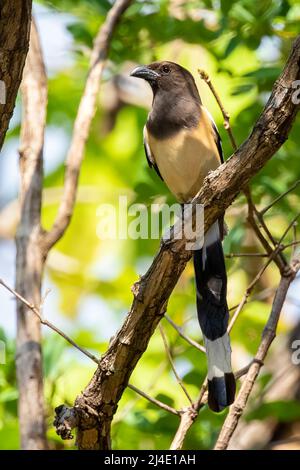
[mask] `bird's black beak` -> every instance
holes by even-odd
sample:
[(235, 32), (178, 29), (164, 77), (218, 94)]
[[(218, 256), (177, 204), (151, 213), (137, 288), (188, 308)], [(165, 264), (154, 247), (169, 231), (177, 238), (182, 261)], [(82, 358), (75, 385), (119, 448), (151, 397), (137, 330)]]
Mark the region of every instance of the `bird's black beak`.
[(159, 76), (159, 74), (153, 70), (145, 66), (140, 66), (136, 68), (130, 73), (130, 76), (143, 79), (147, 81), (152, 82), (156, 80)]

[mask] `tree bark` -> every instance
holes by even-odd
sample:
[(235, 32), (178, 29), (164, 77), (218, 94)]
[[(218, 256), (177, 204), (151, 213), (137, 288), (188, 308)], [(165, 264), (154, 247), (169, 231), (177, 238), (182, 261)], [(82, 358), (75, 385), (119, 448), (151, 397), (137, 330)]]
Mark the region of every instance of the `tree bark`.
[[(134, 299), (130, 310), (122, 326), (111, 342), (108, 349), (101, 359), (99, 366), (89, 384), (75, 402), (74, 408), (77, 418), (77, 442), (80, 449), (106, 449), (110, 447), (109, 435), (113, 416), (133, 370), (146, 348), (155, 328), (164, 314), (168, 299), (191, 254), (185, 250), (186, 239), (163, 242), (149, 270), (133, 288)], [(228, 161), (207, 177), (199, 194), (193, 202), (194, 210), (197, 203), (201, 203), (205, 208), (204, 217), (206, 230), (221, 216), (237, 195), (248, 183), (251, 178), (266, 164), (287, 138), (289, 132), (300, 105), (293, 100), (294, 92), (293, 83), (300, 78), (300, 37), (298, 37), (293, 46), (290, 56), (280, 77), (274, 85), (272, 93), (250, 136)], [(58, 408), (55, 424), (59, 429), (59, 433), (63, 435), (63, 417)]]
[[(21, 217), (16, 236), (17, 253), (16, 258), (16, 289), (33, 304), (41, 305), (41, 283), (44, 261), (40, 247), (41, 235), (40, 221), (43, 172), (43, 156), (44, 130), (46, 122), (47, 92), (47, 80), (35, 24), (32, 22), (30, 48), (25, 67), (22, 85), (23, 113), (21, 133), (20, 160), (20, 170), (21, 184), (20, 193)], [(21, 440), (21, 448), (26, 449), (47, 449), (43, 391), (42, 357), (41, 348), (41, 335), (39, 319), (22, 302), (17, 301), (17, 351), (16, 355), (17, 375), (19, 394), (19, 416)]]
[(12, 116), (18, 91), (21, 81), (24, 64), (28, 50), (29, 42), (31, 16), (32, 0), (1, 0), (0, 5), (0, 77), (1, 83), (0, 92), (2, 96), (0, 96), (0, 152), (8, 128), (9, 122)]
[[(22, 89), (23, 102), (24, 108), (21, 133), (20, 166), (21, 182), (20, 198), (21, 204), (21, 217), (16, 236), (17, 251), (16, 270), (16, 291), (38, 308), (41, 303), (41, 283), (45, 261), (50, 249), (63, 235), (68, 226), (72, 216), (77, 192), (78, 180), (85, 147), (96, 106), (96, 101), (102, 75), (112, 36), (121, 17), (130, 4), (132, 0), (116, 0), (109, 12), (97, 35), (92, 53), (90, 70), (75, 122), (71, 145), (68, 153), (66, 175), (64, 187), (64, 194), (56, 222), (50, 232), (46, 232), (41, 226), (41, 208), (43, 173), (43, 154), (44, 132), (46, 121), (47, 91), (47, 80), (38, 36), (35, 26), (32, 27), (30, 48), (25, 68)], [(22, 302), (17, 301), (17, 373), (19, 393), (19, 415), (21, 435), (21, 445), (23, 449), (47, 449), (44, 410), (40, 318)]]

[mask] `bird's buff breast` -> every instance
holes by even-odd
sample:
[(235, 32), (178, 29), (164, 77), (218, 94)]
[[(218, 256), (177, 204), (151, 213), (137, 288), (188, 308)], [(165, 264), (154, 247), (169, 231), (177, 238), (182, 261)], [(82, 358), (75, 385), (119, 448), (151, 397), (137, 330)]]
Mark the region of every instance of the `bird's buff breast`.
[(152, 155), (158, 167), (162, 177), (170, 190), (180, 202), (186, 202), (192, 199), (199, 191), (208, 172), (217, 168), (220, 163), (216, 146), (211, 135), (200, 128), (184, 129), (174, 136), (164, 139), (158, 139), (148, 134), (148, 140)]

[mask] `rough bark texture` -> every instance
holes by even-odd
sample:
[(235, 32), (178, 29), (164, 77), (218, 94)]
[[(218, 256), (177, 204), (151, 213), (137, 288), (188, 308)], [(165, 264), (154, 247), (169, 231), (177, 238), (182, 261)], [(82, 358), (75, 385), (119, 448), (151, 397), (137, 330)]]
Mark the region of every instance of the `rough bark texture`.
[[(134, 299), (130, 310), (122, 326), (111, 342), (107, 351), (102, 357), (99, 366), (87, 387), (76, 400), (75, 405), (77, 420), (77, 442), (80, 449), (106, 449), (110, 447), (110, 426), (119, 401), (135, 366), (147, 347), (150, 338), (166, 309), (168, 299), (191, 254), (185, 250), (185, 239), (163, 242), (149, 270), (133, 288)], [(207, 177), (201, 190), (194, 203), (201, 202), (205, 209), (205, 227), (207, 230), (232, 202), (239, 192), (266, 163), (286, 140), (299, 107), (292, 99), (294, 90), (292, 86), (294, 80), (300, 79), (300, 36), (294, 43), (289, 59), (281, 75), (274, 85), (272, 93), (250, 136), (228, 161)], [(62, 423), (59, 419), (59, 410), (57, 410), (57, 422)]]
[(32, 0), (1, 0), (0, 5), (0, 80), (4, 82), (6, 93), (6, 102), (2, 105), (0, 99), (0, 151), (8, 128), (9, 122), (12, 116), (18, 91), (21, 81), (24, 64), (28, 50), (29, 42)]
[[(25, 67), (22, 85), (23, 115), (21, 132), (20, 163), (21, 186), (20, 191), (21, 218), (16, 235), (17, 254), (16, 261), (16, 288), (18, 292), (35, 305), (41, 305), (41, 281), (44, 261), (39, 248), (41, 235), (40, 219), (43, 170), (43, 154), (44, 132), (46, 117), (47, 95), (47, 84), (44, 66), (36, 30), (33, 23), (31, 31), (31, 43)], [(44, 411), (43, 384), (40, 321), (22, 302), (17, 301), (17, 352), (16, 359), (19, 396), (19, 416), (21, 440), (21, 448), (26, 449), (43, 449), (47, 448)]]

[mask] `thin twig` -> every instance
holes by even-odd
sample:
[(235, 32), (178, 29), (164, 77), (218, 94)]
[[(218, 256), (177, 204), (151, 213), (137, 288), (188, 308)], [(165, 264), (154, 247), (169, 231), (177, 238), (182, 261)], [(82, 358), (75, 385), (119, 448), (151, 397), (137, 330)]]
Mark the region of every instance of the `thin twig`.
[[(70, 344), (98, 365), (99, 365), (99, 361), (94, 355), (84, 348), (80, 346), (71, 338), (65, 333), (55, 325), (43, 317), (41, 309), (29, 302), (22, 296), (12, 288), (2, 279), (0, 279), (0, 284), (12, 294), (16, 298), (20, 301), (29, 309), (34, 313), (39, 320), (41, 324), (46, 326), (58, 334), (66, 340)], [(128, 384), (128, 387), (152, 403), (169, 412), (176, 415), (180, 415), (180, 412), (176, 410), (168, 405), (150, 396), (146, 393), (131, 384)], [(46, 293), (42, 300), (42, 304), (44, 304), (46, 296), (50, 293), (47, 290)]]
[(230, 116), (228, 112), (226, 111), (216, 90), (208, 74), (204, 70), (198, 69), (198, 72), (201, 78), (206, 82), (214, 96), (218, 104), (224, 118), (224, 127), (228, 133), (234, 152), (238, 148), (234, 137), (232, 131), (230, 124)]
[[(249, 223), (252, 227), (257, 237), (260, 241), (266, 251), (269, 256), (275, 247), (276, 247), (276, 243), (268, 229), (265, 223), (263, 218), (259, 212), (256, 208), (252, 198), (251, 192), (249, 187), (244, 189), (244, 193), (246, 197), (248, 205), (248, 214), (247, 219)], [(278, 267), (281, 273), (286, 267), (288, 262), (285, 259), (285, 258), (280, 250), (274, 260)], [(263, 227), (266, 233), (273, 245), (273, 248), (268, 241), (264, 236), (259, 226), (256, 221), (255, 216), (258, 217), (260, 223)]]
[[(275, 241), (266, 224), (262, 215), (260, 211), (258, 211), (252, 200), (249, 187), (246, 196), (248, 200), (249, 210), (253, 211), (259, 221), (260, 224), (264, 230), (271, 241), (275, 249), (276, 253), (275, 261), (276, 261), (281, 273), (288, 269), (288, 264), (282, 252), (286, 248), (282, 244), (282, 242), (289, 231), (294, 225), (300, 216), (300, 212), (296, 214), (296, 215), (289, 224), (279, 241)], [(256, 233), (260, 232), (261, 233), (257, 225), (256, 226)], [(254, 218), (251, 219), (252, 223)], [(254, 224), (255, 226), (255, 221)], [(279, 246), (279, 251), (278, 249)]]
[[(259, 222), (260, 226), (265, 232), (269, 239), (273, 245), (274, 249), (277, 245), (276, 241), (274, 238), (265, 221), (263, 216), (261, 215), (260, 210), (259, 212), (254, 204), (254, 208), (255, 214)], [(286, 266), (287, 262), (285, 259), (284, 255), (283, 255), (280, 250), (278, 253), (278, 257), (281, 258), (281, 259)]]
[[(248, 299), (247, 303), (258, 300), (262, 300), (266, 298), (273, 293), (275, 289), (272, 287), (273, 288), (267, 287), (269, 288), (264, 289), (255, 295), (252, 295), (251, 299), (250, 300)], [(232, 311), (237, 309), (240, 304), (237, 304), (229, 308), (229, 312), (233, 312)]]
[(76, 343), (67, 335), (61, 330), (52, 323), (42, 317), (40, 310), (36, 306), (29, 302), (21, 295), (12, 288), (6, 284), (4, 280), (0, 278), (0, 284), (5, 288), (12, 294), (37, 316), (41, 324), (42, 324), (48, 327), (64, 338), (68, 342), (73, 346), (80, 351), (86, 356), (88, 357), (98, 365), (99, 365), (99, 360), (95, 356), (85, 349), (81, 347)]
[[(230, 332), (240, 313), (242, 309), (247, 302), (250, 295), (256, 285), (265, 271), (270, 264), (276, 257), (281, 248), (281, 244), (278, 244), (277, 248), (272, 251), (267, 261), (261, 268), (255, 277), (251, 282), (247, 288), (243, 296), (241, 301), (232, 317), (228, 326), (228, 332)], [(281, 237), (281, 241), (282, 241), (285, 235), (285, 234)]]
[[(282, 243), (282, 242), (289, 231), (290, 229), (294, 227), (297, 221), (300, 216), (300, 211), (292, 220), (289, 224), (280, 240), (279, 239), (278, 245), (281, 245)], [(294, 243), (293, 241), (292, 244)]]
[(182, 337), (187, 342), (194, 347), (202, 352), (206, 353), (206, 348), (195, 341), (191, 338), (186, 335), (183, 331), (182, 327), (178, 326), (166, 313), (164, 317), (168, 322), (169, 322), (172, 327), (176, 330), (180, 337)]
[(191, 406), (183, 410), (183, 412), (179, 426), (172, 441), (170, 446), (170, 450), (180, 450), (182, 447), (187, 433), (193, 424), (198, 415), (201, 408), (206, 404), (207, 400), (207, 377), (206, 377), (200, 389), (198, 397)]
[[(294, 222), (293, 227), (293, 241), (289, 244), (292, 248), (291, 255), (291, 261), (295, 256), (296, 248), (300, 241), (297, 240), (297, 222)], [(286, 249), (286, 246), (285, 247)]]
[(225, 257), (229, 259), (237, 257), (266, 257), (270, 256), (266, 253), (253, 253), (249, 252), (251, 253), (231, 253), (225, 254)]
[(129, 388), (134, 391), (141, 396), (153, 404), (154, 404), (164, 410), (175, 415), (180, 416), (181, 412), (160, 401), (152, 397), (146, 393), (142, 391), (133, 385), (129, 383), (128, 388)]
[(297, 180), (288, 190), (281, 194), (276, 198), (267, 206), (259, 211), (261, 215), (263, 215), (278, 202), (288, 194), (298, 187), (299, 183), (300, 185), (300, 180)]
[(163, 327), (159, 324), (159, 329), (162, 337), (166, 353), (170, 363), (172, 369), (178, 383), (182, 389), (184, 393), (192, 406), (193, 402), (185, 386), (177, 372), (171, 353)]

